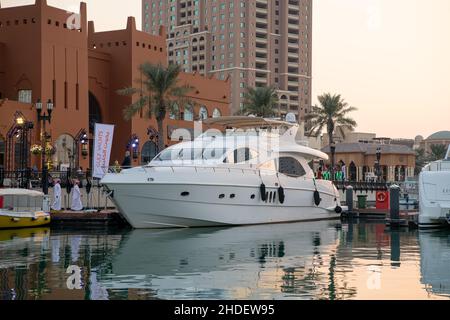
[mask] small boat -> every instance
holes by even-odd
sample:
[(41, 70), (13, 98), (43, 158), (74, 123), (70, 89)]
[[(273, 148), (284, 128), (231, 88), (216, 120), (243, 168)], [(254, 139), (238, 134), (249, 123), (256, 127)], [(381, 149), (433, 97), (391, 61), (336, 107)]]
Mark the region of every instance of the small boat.
[(49, 213), (50, 209), (49, 199), (41, 192), (23, 189), (0, 189), (0, 229), (27, 228), (42, 226), (50, 224), (51, 218)]
[(419, 225), (420, 228), (433, 228), (447, 226), (450, 224), (450, 145), (445, 158), (445, 159), (433, 162), (424, 167), (419, 177), (419, 202), (420, 206)]

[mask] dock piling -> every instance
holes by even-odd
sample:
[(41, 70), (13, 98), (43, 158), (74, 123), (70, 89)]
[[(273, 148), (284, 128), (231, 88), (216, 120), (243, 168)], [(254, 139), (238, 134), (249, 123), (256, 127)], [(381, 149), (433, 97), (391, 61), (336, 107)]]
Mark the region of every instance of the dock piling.
[(400, 218), (400, 187), (397, 185), (392, 185), (390, 188), (390, 216), (391, 220), (399, 220)]
[(401, 192), (400, 186), (394, 184), (394, 185), (390, 186), (389, 190), (390, 192), (390, 216), (388, 220), (387, 218), (387, 225), (392, 228), (407, 227), (409, 226), (409, 222), (405, 219), (401, 219), (400, 216), (400, 190)]
[(353, 197), (354, 193), (353, 190), (354, 190), (352, 186), (347, 186), (346, 189), (346, 204), (348, 207), (348, 211), (349, 213), (353, 212), (354, 199)]

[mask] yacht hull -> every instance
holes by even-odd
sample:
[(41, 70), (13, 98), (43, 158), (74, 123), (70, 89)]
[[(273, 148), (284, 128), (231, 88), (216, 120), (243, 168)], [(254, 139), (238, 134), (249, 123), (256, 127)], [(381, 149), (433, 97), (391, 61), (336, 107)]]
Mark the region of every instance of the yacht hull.
[(449, 226), (450, 220), (450, 171), (425, 171), (420, 174), (419, 183), (420, 211), (419, 220), (419, 228), (436, 228)]
[(321, 195), (322, 200), (319, 206), (314, 205), (314, 189), (284, 189), (285, 200), (282, 204), (279, 197), (278, 188), (267, 188), (268, 199), (263, 202), (259, 186), (238, 186), (183, 184), (122, 184), (106, 183), (107, 187), (114, 192), (113, 200), (126, 220), (135, 228), (177, 228), (264, 224), (335, 219), (341, 216), (334, 211), (337, 205), (336, 197), (330, 189), (328, 193), (322, 190)]

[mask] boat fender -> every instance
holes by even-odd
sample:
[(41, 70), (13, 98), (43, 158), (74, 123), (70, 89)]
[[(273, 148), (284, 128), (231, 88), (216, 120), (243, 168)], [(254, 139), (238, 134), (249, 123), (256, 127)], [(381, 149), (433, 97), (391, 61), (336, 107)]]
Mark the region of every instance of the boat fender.
[(336, 206), (335, 211), (337, 214), (341, 214), (343, 211), (342, 207), (338, 206)]
[(285, 196), (284, 189), (281, 185), (278, 189), (279, 202), (282, 204), (283, 204), (285, 200)]
[(260, 186), (260, 190), (261, 196), (262, 201), (266, 201), (267, 199), (266, 187), (264, 183), (263, 182)]
[(318, 192), (317, 189), (314, 193), (314, 202), (316, 206), (319, 206), (322, 200), (320, 196), (319, 190)]
[(19, 222), (20, 220), (20, 218), (11, 218), (11, 221), (14, 222)]

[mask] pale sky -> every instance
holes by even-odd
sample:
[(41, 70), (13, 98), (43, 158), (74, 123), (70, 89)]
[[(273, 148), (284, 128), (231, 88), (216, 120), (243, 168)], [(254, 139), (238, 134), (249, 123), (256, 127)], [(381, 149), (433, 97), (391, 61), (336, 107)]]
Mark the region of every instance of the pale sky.
[[(348, 103), (360, 109), (352, 115), (358, 123), (357, 131), (377, 133), (378, 136), (386, 136), (396, 138), (414, 138), (418, 133), (426, 137), (434, 132), (442, 130), (450, 130), (450, 0), (314, 0), (313, 31), (313, 103), (317, 103), (316, 96), (324, 92), (339, 93), (343, 95)], [(138, 28), (141, 28), (141, 0), (87, 0), (89, 20), (95, 20), (97, 31), (125, 28), (127, 16), (135, 16)], [(78, 0), (47, 0), (48, 4), (78, 12)], [(34, 0), (0, 0), (3, 7), (34, 3)]]

